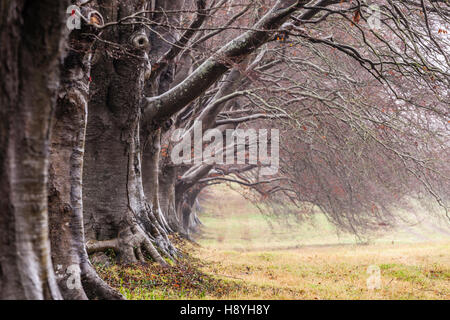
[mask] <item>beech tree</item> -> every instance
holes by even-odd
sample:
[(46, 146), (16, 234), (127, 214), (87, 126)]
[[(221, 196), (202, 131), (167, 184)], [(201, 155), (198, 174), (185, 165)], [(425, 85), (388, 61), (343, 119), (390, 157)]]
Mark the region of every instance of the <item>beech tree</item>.
[(49, 140), (52, 111), (55, 104), (57, 89), (59, 85), (59, 60), (64, 53), (64, 45), (68, 32), (62, 25), (68, 1), (8, 1), (0, 5), (0, 72), (2, 76), (0, 99), (0, 160), (1, 164), (0, 177), (0, 299), (60, 299), (61, 295), (57, 285), (50, 256), (50, 243), (48, 234), (47, 197), (48, 164), (49, 160)]
[[(141, 161), (147, 161), (146, 168), (147, 178), (154, 182), (157, 176), (158, 164), (156, 160), (142, 160), (142, 149), (155, 147), (155, 135), (162, 124), (193, 101), (212, 85), (230, 68), (229, 61), (237, 63), (270, 39), (272, 33), (267, 31), (276, 29), (303, 4), (295, 1), (278, 2), (256, 23), (255, 27), (230, 42), (216, 53), (221, 59), (209, 57), (180, 83), (161, 94), (143, 99), (145, 76), (148, 66), (148, 47), (153, 48), (144, 29), (149, 23), (147, 17), (133, 14), (148, 11), (147, 2), (144, 7), (140, 1), (134, 6), (130, 3), (114, 7), (121, 15), (99, 10), (105, 20), (119, 21), (123, 19), (130, 22), (120, 22), (126, 26), (107, 29), (103, 32), (104, 46), (114, 43), (114, 47), (101, 49), (92, 68), (93, 85), (91, 90), (96, 93), (90, 98), (87, 132), (84, 179), (84, 214), (89, 253), (110, 248), (115, 250), (123, 262), (132, 262), (144, 259), (143, 250), (162, 265), (166, 264), (161, 255), (176, 259), (177, 252), (168, 238), (169, 226), (167, 217), (159, 209), (159, 192), (151, 189), (144, 193)], [(151, 92), (160, 92), (160, 86), (164, 86), (163, 75), (172, 72), (167, 63), (188, 40), (194, 33), (189, 29), (157, 61), (157, 68), (149, 80), (153, 80)], [(196, 1), (197, 15), (192, 24), (200, 24), (205, 8), (205, 1)], [(162, 17), (166, 6), (158, 3)], [(110, 10), (111, 6), (103, 5)]]
[[(72, 3), (77, 6), (67, 12), (69, 1), (22, 1), (10, 1), (0, 7), (1, 64), (0, 185), (0, 298), (123, 299), (99, 278), (87, 256), (112, 249), (121, 264), (151, 259), (167, 267), (166, 258), (176, 262), (180, 254), (169, 238), (173, 232), (189, 239), (201, 223), (196, 214), (199, 194), (207, 187), (219, 183), (238, 183), (249, 191), (249, 199), (277, 211), (303, 213), (306, 205), (319, 207), (338, 227), (356, 233), (391, 225), (396, 217), (394, 208), (407, 206), (409, 197), (432, 196), (448, 215), (448, 112), (449, 100), (448, 19), (450, 9), (446, 1), (427, 0), (395, 1), (286, 0), (282, 1), (162, 0), (141, 1), (85, 0)], [(260, 171), (271, 165), (263, 160), (251, 164), (246, 148), (261, 146), (261, 140), (231, 149), (215, 140), (199, 142), (236, 160), (244, 153), (246, 162), (229, 164), (216, 161), (175, 164), (171, 155), (178, 142), (172, 136), (191, 136), (199, 122), (203, 132), (211, 128), (226, 141), (227, 133), (236, 129), (280, 129), (280, 171), (262, 178)], [(67, 18), (80, 20), (79, 29), (69, 30), (66, 26)], [(269, 149), (278, 140), (272, 135), (267, 137)]]

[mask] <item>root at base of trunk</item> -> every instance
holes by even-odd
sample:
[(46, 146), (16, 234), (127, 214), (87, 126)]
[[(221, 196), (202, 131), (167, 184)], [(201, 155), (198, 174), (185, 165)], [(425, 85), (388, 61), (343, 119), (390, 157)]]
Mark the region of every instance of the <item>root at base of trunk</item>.
[(145, 257), (144, 253), (146, 253), (155, 261), (164, 266), (168, 266), (168, 264), (161, 255), (159, 251), (168, 258), (175, 259), (169, 252), (174, 253), (169, 239), (165, 239), (161, 236), (153, 238), (153, 242), (148, 234), (139, 225), (136, 224), (123, 228), (119, 233), (117, 238), (108, 240), (89, 240), (86, 245), (89, 254), (104, 251), (111, 249), (115, 251), (121, 263), (145, 262)]

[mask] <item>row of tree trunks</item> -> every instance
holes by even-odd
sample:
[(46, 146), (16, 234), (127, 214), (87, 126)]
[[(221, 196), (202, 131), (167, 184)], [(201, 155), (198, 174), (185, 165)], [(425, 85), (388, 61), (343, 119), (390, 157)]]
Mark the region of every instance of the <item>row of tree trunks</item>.
[[(123, 298), (99, 279), (88, 259), (88, 253), (113, 249), (123, 263), (145, 261), (146, 255), (163, 265), (168, 265), (163, 257), (176, 258), (178, 253), (169, 240), (168, 233), (175, 230), (189, 234), (191, 215), (182, 213), (183, 203), (192, 208), (197, 192), (176, 192), (177, 167), (159, 170), (161, 131), (172, 125), (170, 118), (210, 87), (230, 66), (211, 59), (185, 80), (175, 79), (176, 88), (172, 84), (177, 70), (170, 60), (152, 81), (150, 95), (144, 81), (150, 77), (149, 46), (152, 41), (159, 48), (151, 54), (162, 56), (172, 40), (149, 40), (148, 30), (142, 24), (122, 24), (102, 29), (102, 40), (94, 40), (84, 35), (85, 29), (71, 32), (69, 55), (65, 57), (65, 47), (69, 33), (65, 23), (69, 1), (5, 1), (0, 5), (1, 47), (0, 73), (8, 79), (1, 86), (0, 157), (1, 168), (0, 205), (0, 298), (54, 299)], [(140, 11), (158, 8), (179, 8), (180, 1), (131, 1), (99, 0), (86, 6), (99, 7), (101, 21), (116, 21)], [(220, 52), (229, 58), (238, 60), (252, 52), (270, 38), (267, 31), (249, 31), (242, 38), (242, 45), (237, 41), (231, 42)], [(258, 27), (271, 29), (278, 27), (295, 8), (286, 9), (288, 4), (279, 3)], [(143, 96), (161, 96), (153, 105)], [(52, 256), (50, 252), (48, 212), (50, 216)], [(205, 1), (196, 1), (198, 9), (204, 8)], [(184, 74), (191, 69), (185, 66), (179, 70)], [(143, 160), (143, 149), (151, 155)], [(184, 89), (195, 86), (193, 92)], [(53, 114), (55, 121), (51, 135)], [(142, 183), (144, 169), (146, 182)], [(202, 18), (194, 22), (201, 24)]]
[[(203, 129), (216, 128), (222, 131), (236, 126), (240, 119), (216, 120), (219, 113), (225, 110), (232, 111), (229, 96), (243, 84), (243, 76), (237, 66), (244, 67), (253, 53), (273, 38), (275, 30), (288, 26), (294, 30), (336, 0), (318, 0), (313, 8), (304, 8), (310, 0), (280, 0), (250, 28), (198, 63), (198, 67), (193, 70), (194, 55), (190, 56), (189, 40), (208, 17), (205, 0), (120, 0), (79, 1), (83, 15), (90, 21), (89, 8), (100, 8), (96, 22), (110, 22), (104, 29), (84, 25), (82, 30), (69, 32), (66, 26), (68, 0), (58, 1), (11, 0), (0, 2), (0, 73), (3, 78), (0, 91), (0, 299), (51, 299), (124, 298), (100, 280), (89, 261), (88, 254), (113, 249), (122, 263), (142, 261), (149, 257), (167, 267), (166, 257), (176, 259), (178, 253), (167, 236), (171, 232), (177, 232), (189, 238), (199, 222), (193, 210), (199, 192), (213, 176), (207, 177), (215, 165), (177, 166), (159, 157), (171, 131), (184, 125), (188, 129), (196, 119), (203, 122)], [(186, 15), (192, 20), (189, 27), (175, 36), (171, 24), (178, 24), (179, 16), (173, 13), (188, 3), (196, 5), (197, 13)], [(348, 47), (327, 39), (314, 38), (302, 31), (297, 35), (315, 43), (331, 46), (353, 57), (364, 66), (367, 61), (356, 54), (347, 52)], [(333, 214), (336, 224), (346, 224), (354, 230), (352, 222), (365, 223), (364, 219), (342, 223), (339, 212)], [(343, 210), (350, 207), (339, 201), (325, 201), (330, 213), (336, 202)], [(301, 8), (305, 10), (293, 23), (285, 24), (293, 13)], [(422, 71), (430, 71), (425, 63), (418, 70), (419, 80), (424, 80)], [(431, 184), (411, 171), (434, 195)], [(172, 120), (178, 114), (194, 110), (187, 118)], [(215, 95), (207, 92), (222, 78)], [(139, 11), (149, 20), (143, 25)], [(155, 62), (152, 76), (149, 56)], [(319, 23), (328, 16), (324, 15), (313, 23)], [(435, 67), (433, 72), (446, 74)], [(373, 71), (377, 70), (374, 63), (370, 63)], [(430, 32), (429, 39), (437, 45)]]
[[(122, 262), (133, 262), (144, 259), (144, 251), (161, 264), (165, 264), (163, 256), (174, 258), (178, 254), (168, 238), (168, 231), (182, 231), (180, 210), (177, 206), (176, 194), (171, 198), (172, 186), (164, 187), (162, 191), (170, 196), (162, 206), (168, 208), (168, 212), (162, 212), (157, 177), (161, 177), (158, 167), (159, 144), (161, 140), (158, 130), (166, 125), (171, 126), (171, 117), (200, 95), (228, 70), (231, 66), (211, 57), (177, 86), (172, 87), (173, 76), (177, 72), (169, 62), (162, 70), (155, 70), (157, 77), (151, 78), (150, 89), (144, 86), (149, 64), (148, 53), (154, 57), (163, 55), (173, 40), (149, 38), (144, 27), (140, 23), (114, 26), (104, 30), (101, 37), (110, 43), (99, 44), (94, 56), (87, 128), (84, 180), (85, 227), (89, 253), (110, 248), (114, 249)], [(270, 39), (270, 33), (265, 31), (248, 31), (242, 36), (229, 43), (219, 52), (231, 60), (240, 61)], [(117, 21), (136, 12), (149, 9), (150, 2), (134, 1), (119, 3), (110, 0), (99, 3), (105, 21)], [(273, 29), (278, 27), (301, 5), (291, 6), (295, 1), (279, 2), (257, 25), (257, 29)], [(174, 2), (158, 1), (155, 8), (171, 8)], [(204, 1), (196, 1), (199, 10), (204, 6)], [(144, 93), (157, 98), (143, 99)], [(175, 202), (176, 216), (170, 212)], [(216, 107), (211, 113), (217, 114)], [(152, 20), (158, 18), (151, 14)], [(143, 179), (148, 187), (144, 188)]]
[[(143, 118), (145, 123), (159, 120), (164, 122), (168, 117), (179, 111), (202, 93), (231, 67), (218, 60), (210, 58), (194, 71), (188, 73), (192, 66), (185, 62), (189, 60), (189, 54), (184, 54), (180, 59), (182, 63), (179, 69), (174, 72), (174, 80), (170, 85), (170, 91), (165, 85), (164, 89), (157, 92), (162, 96), (157, 100), (149, 99)], [(204, 186), (194, 186), (195, 182), (189, 183), (184, 187), (184, 181), (178, 181), (183, 169), (173, 165), (170, 161), (163, 160), (160, 165), (161, 169), (159, 175), (159, 199), (160, 207), (171, 228), (186, 238), (191, 239), (191, 232), (195, 230), (200, 223), (198, 218), (192, 209), (198, 194)], [(238, 87), (242, 78), (239, 69), (234, 68), (224, 79), (219, 91), (209, 104), (204, 107), (198, 118), (202, 122), (203, 130), (215, 127), (216, 115), (230, 103), (213, 103), (218, 99), (231, 93)], [(236, 62), (244, 61), (241, 65), (246, 66), (246, 57), (269, 39), (271, 33), (265, 32), (255, 32), (249, 31), (238, 39), (230, 42), (221, 50), (220, 54)], [(289, 15), (297, 9), (294, 5), (297, 1), (282, 1), (277, 3), (271, 12), (258, 23), (258, 28), (276, 29)], [(169, 137), (171, 132), (163, 134), (164, 145), (170, 145)], [(201, 178), (207, 175), (210, 170), (206, 170), (196, 178)]]

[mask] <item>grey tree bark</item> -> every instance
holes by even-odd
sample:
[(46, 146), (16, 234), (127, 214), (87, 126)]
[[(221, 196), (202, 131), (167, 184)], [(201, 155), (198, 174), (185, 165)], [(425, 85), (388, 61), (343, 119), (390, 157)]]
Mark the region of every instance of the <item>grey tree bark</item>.
[[(74, 30), (70, 33), (69, 40), (70, 49), (61, 67), (61, 80), (52, 131), (49, 175), (49, 207), (50, 235), (52, 251), (52, 258), (58, 278), (58, 284), (64, 299), (124, 299), (121, 295), (110, 287), (99, 277), (91, 264), (86, 250), (84, 233), (82, 191), (82, 174), (83, 170), (85, 137), (88, 109), (92, 37), (85, 35), (89, 32), (96, 32), (94, 28), (83, 23), (82, 30)], [(91, 16), (96, 17), (99, 22), (101, 18), (98, 13), (83, 7), (82, 12), (90, 21)]]
[(0, 74), (7, 80), (1, 82), (0, 95), (0, 275), (0, 299), (61, 299), (52, 266), (48, 233), (47, 196), (47, 177), (49, 154), (50, 124), (55, 102), (57, 88), (59, 84), (59, 60), (64, 54), (64, 43), (67, 33), (64, 18), (69, 1), (3, 1), (0, 6)]
[[(103, 44), (96, 49), (92, 68), (92, 79), (87, 131), (84, 178), (85, 227), (89, 253), (113, 247), (122, 262), (133, 262), (144, 259), (145, 252), (161, 264), (167, 265), (161, 254), (171, 258), (177, 253), (168, 239), (167, 234), (155, 215), (144, 193), (142, 178), (142, 147), (140, 139), (141, 100), (144, 90), (144, 78), (148, 69), (148, 59), (147, 52), (149, 44), (148, 36), (142, 26), (138, 25), (119, 26), (106, 30), (103, 36), (109, 41), (119, 44), (120, 48), (113, 47)], [(112, 0), (101, 3), (101, 13), (106, 21), (116, 21), (135, 12), (148, 8), (149, 3), (136, 0), (118, 3)]]

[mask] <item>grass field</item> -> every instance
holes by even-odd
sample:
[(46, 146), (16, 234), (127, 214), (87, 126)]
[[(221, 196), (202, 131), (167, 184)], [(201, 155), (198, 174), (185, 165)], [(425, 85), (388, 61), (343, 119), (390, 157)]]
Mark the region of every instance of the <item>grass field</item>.
[[(233, 299), (409, 299), (450, 299), (450, 230), (429, 221), (416, 226), (404, 226), (388, 233), (372, 236), (368, 244), (359, 244), (354, 236), (347, 234), (338, 234), (337, 230), (322, 216), (318, 215), (309, 223), (298, 224), (274, 220), (263, 216), (237, 192), (221, 187), (213, 190), (209, 200), (204, 205), (204, 213), (200, 216), (204, 224), (203, 233), (197, 240), (202, 247), (194, 251), (195, 255), (207, 263), (203, 270), (211, 274), (230, 280), (241, 281), (253, 290), (232, 292), (226, 297)], [(366, 281), (371, 275), (369, 267), (379, 268), (380, 274), (379, 289), (369, 290)], [(219, 197), (226, 200), (221, 202), (215, 201)]]
[[(235, 299), (450, 299), (450, 242), (443, 243), (403, 244), (392, 245), (378, 244), (363, 246), (339, 246), (315, 247), (270, 251), (256, 251), (246, 252), (205, 249), (197, 250), (196, 255), (206, 263), (202, 270), (208, 273), (229, 280), (239, 281), (246, 284), (245, 288), (231, 292), (222, 298)], [(369, 266), (378, 266), (380, 270), (380, 289), (368, 290), (367, 281), (371, 274), (367, 273)]]
[(360, 243), (353, 235), (341, 234), (320, 214), (309, 223), (296, 224), (291, 221), (280, 221), (264, 217), (237, 192), (220, 187), (214, 189), (203, 206), (204, 210), (200, 217), (204, 225), (202, 234), (197, 237), (198, 245), (185, 243), (181, 246), (190, 256), (174, 268), (163, 269), (153, 264), (121, 267), (116, 265), (105, 267), (97, 266), (100, 274), (113, 286), (117, 288), (129, 299), (450, 299), (450, 232), (447, 226), (429, 220), (416, 226), (404, 226), (388, 233), (372, 236), (368, 242)]

